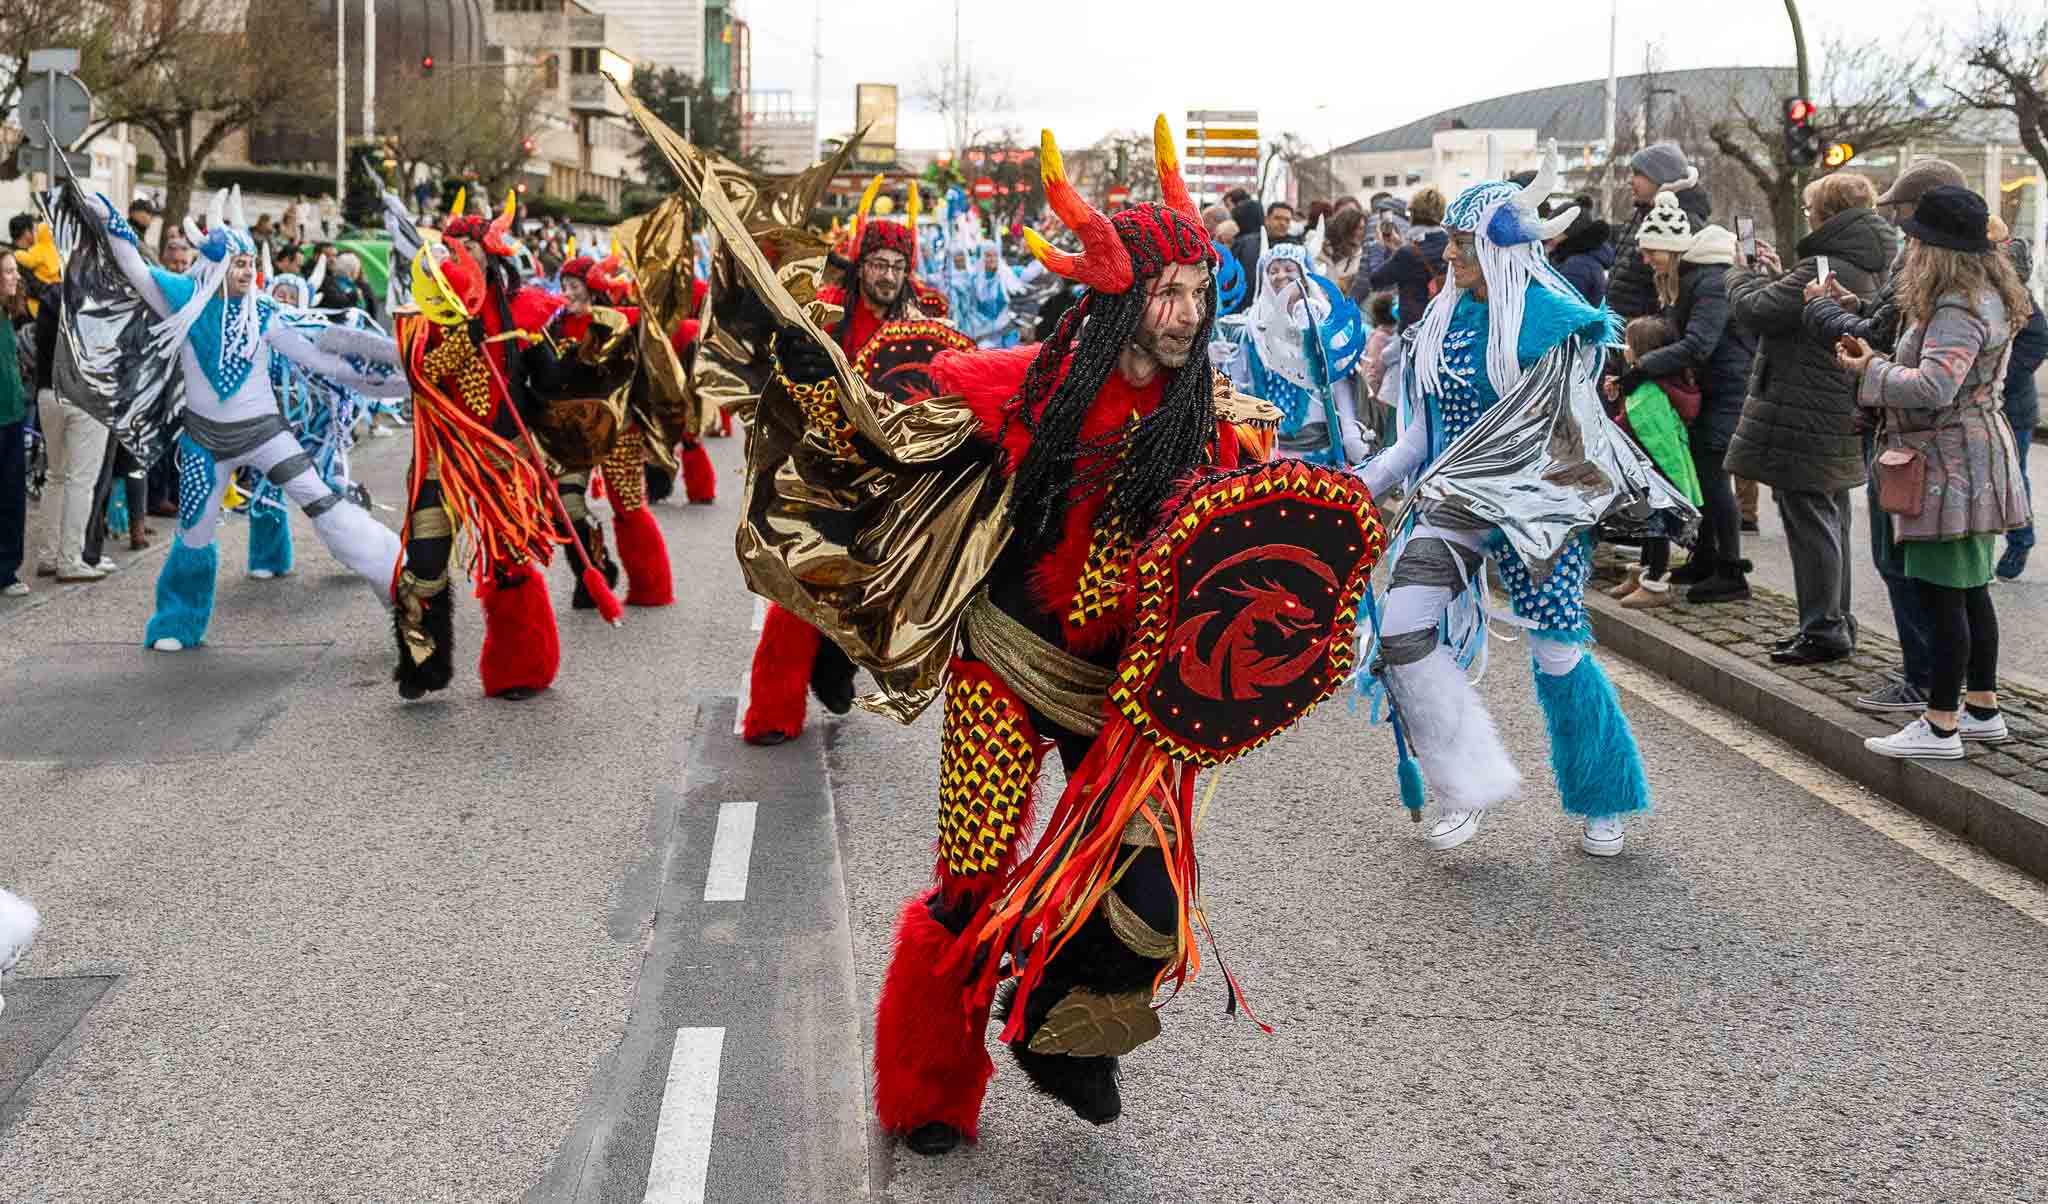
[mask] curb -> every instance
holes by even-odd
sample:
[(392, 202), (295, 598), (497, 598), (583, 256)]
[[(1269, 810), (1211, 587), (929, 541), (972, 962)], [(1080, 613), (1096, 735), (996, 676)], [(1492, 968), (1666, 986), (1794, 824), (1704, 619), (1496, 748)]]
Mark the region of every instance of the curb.
[(1688, 633), (1627, 610), (1594, 590), (1585, 598), (1598, 643), (1719, 706), (1753, 722), (1824, 765), (2037, 878), (2048, 881), (2048, 798), (1964, 761), (1955, 762), (1900, 760), (1871, 755), (1862, 744), (1867, 736), (1890, 734), (1897, 725), (1862, 713)]

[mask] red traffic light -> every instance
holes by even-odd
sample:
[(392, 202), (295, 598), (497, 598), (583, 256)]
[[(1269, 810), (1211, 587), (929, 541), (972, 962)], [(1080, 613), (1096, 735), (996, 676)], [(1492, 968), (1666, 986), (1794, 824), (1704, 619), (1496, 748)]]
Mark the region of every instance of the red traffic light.
[(435, 64), (434, 56), (430, 54), (422, 56), (421, 63), (421, 67), (423, 71), (432, 71)]
[(536, 141), (531, 137), (523, 138), (520, 145), (523, 154), (530, 156), (536, 151)]
[(1816, 112), (1816, 108), (1809, 100), (1802, 98), (1792, 98), (1787, 100), (1785, 108), (1786, 120), (1795, 123), (1805, 123), (1810, 121)]

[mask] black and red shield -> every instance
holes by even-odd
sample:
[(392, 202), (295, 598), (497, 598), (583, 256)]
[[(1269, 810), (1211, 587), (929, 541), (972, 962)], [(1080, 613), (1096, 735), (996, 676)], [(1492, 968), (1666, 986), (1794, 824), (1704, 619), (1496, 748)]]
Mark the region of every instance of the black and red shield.
[(937, 390), (929, 374), (930, 361), (943, 350), (975, 350), (976, 343), (950, 326), (933, 319), (905, 319), (886, 322), (869, 339), (850, 365), (856, 374), (893, 400), (907, 405), (936, 395)]
[(1160, 531), (1136, 556), (1136, 625), (1110, 695), (1118, 709), (1147, 739), (1175, 758), (1209, 767), (1232, 760), (1265, 742), (1304, 716), (1351, 675), (1355, 663), (1357, 607), (1384, 546), (1384, 528), (1369, 493), (1349, 474), (1289, 459), (1216, 473), (1192, 488)]

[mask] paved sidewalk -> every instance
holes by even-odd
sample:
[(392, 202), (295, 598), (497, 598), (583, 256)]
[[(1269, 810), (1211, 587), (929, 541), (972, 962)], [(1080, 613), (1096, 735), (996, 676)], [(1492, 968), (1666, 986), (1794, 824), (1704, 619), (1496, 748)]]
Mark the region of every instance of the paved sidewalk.
[(1878, 757), (1861, 747), (1864, 737), (1895, 732), (1911, 715), (1865, 713), (1854, 708), (1856, 697), (1884, 684), (1886, 672), (1900, 665), (1899, 647), (1892, 637), (1864, 625), (1852, 657), (1826, 665), (1787, 667), (1769, 661), (1773, 643), (1798, 627), (1793, 598), (1759, 586), (1749, 602), (1695, 606), (1683, 602), (1649, 611), (1628, 611), (1604, 596), (1605, 588), (1618, 582), (1634, 553), (1602, 548), (1588, 600), (1600, 642), (1759, 724), (1835, 769), (2034, 874), (2048, 878), (2048, 692), (2009, 679), (2001, 680), (2000, 698), (2014, 740), (1998, 746), (1971, 745), (1962, 762), (1904, 762)]

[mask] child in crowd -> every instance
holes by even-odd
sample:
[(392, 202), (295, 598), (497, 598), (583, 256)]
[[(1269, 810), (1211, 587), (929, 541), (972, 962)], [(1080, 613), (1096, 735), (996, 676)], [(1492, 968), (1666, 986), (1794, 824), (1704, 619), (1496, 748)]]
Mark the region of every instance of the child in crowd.
[[(1690, 451), (1687, 429), (1700, 410), (1700, 394), (1689, 372), (1659, 379), (1645, 379), (1618, 401), (1614, 418), (1645, 452), (1680, 494), (1696, 507), (1702, 503), (1702, 493)], [(1668, 580), (1671, 534), (1662, 511), (1652, 517), (1652, 530), (1642, 540), (1640, 563), (1631, 567), (1627, 580), (1609, 592), (1626, 608), (1641, 609), (1667, 606), (1678, 600)], [(1679, 336), (1672, 324), (1661, 316), (1651, 315), (1636, 318), (1626, 326), (1624, 358), (1631, 368), (1651, 352), (1676, 342)]]
[(1389, 391), (1382, 388), (1389, 366), (1382, 356), (1397, 343), (1399, 333), (1395, 313), (1395, 294), (1390, 289), (1372, 294), (1366, 305), (1367, 318), (1371, 328), (1363, 358), (1363, 366), (1367, 388), (1359, 399), (1371, 412), (1358, 414), (1362, 424), (1377, 432), (1376, 446), (1391, 446), (1398, 436), (1398, 416), (1394, 414)]

